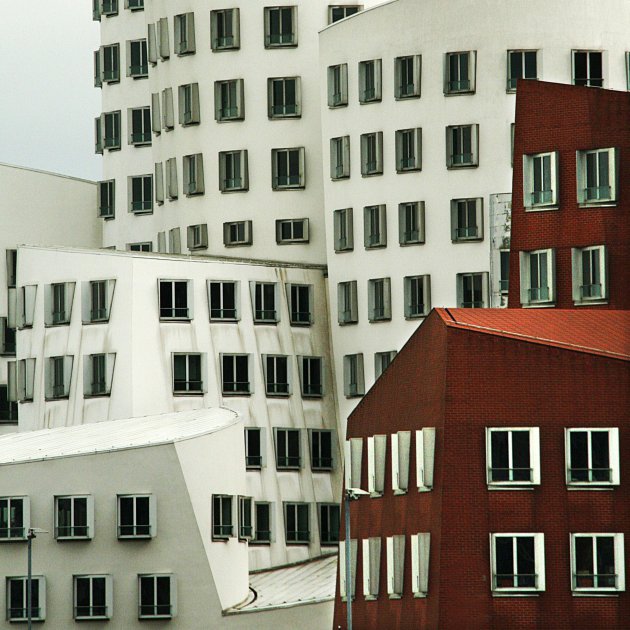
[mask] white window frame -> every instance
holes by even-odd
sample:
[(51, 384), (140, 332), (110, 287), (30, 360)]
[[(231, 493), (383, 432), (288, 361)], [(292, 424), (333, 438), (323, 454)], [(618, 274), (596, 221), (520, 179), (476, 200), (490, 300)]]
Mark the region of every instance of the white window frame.
[(364, 206), (364, 245), (365, 249), (371, 249), (387, 247), (387, 216), (385, 203), (380, 205)]
[[(324, 394), (324, 381), (325, 377), (324, 368), (324, 359), (320, 356), (299, 356), (298, 361), (300, 377), (301, 392), (302, 398), (321, 398)], [(313, 377), (311, 373), (311, 362), (319, 362), (319, 383), (313, 381)]]
[(101, 113), (100, 120), (102, 146), (109, 151), (118, 150), (121, 148), (121, 110), (116, 110), (112, 111)]
[[(176, 616), (177, 612), (177, 584), (175, 575), (170, 573), (155, 573), (151, 574), (138, 574), (138, 619), (170, 619)], [(168, 580), (169, 586), (169, 604), (158, 604), (158, 580)], [(143, 587), (142, 582), (150, 579), (153, 583), (153, 593), (152, 604), (143, 603), (142, 599)], [(164, 612), (165, 607), (169, 612)], [(148, 608), (152, 609), (149, 611), (145, 610)]]
[[(94, 497), (91, 495), (58, 495), (54, 497), (54, 538), (57, 540), (89, 540), (93, 538), (94, 534)], [(70, 517), (72, 524), (63, 526), (64, 531), (60, 533), (62, 526), (59, 525), (59, 500), (70, 500), (71, 504), (70, 511)], [(75, 503), (78, 501), (85, 501), (86, 519), (86, 525), (75, 525)], [(75, 533), (74, 530), (79, 528), (85, 529), (85, 533)], [(71, 531), (65, 531), (67, 529)]]
[[(262, 354), (261, 356), (265, 387), (265, 392), (267, 397), (289, 397), (292, 391), (291, 364), (287, 355), (269, 354)], [(282, 363), (284, 363), (284, 370), (286, 374), (286, 378), (283, 383), (278, 376), (278, 371), (282, 371)]]
[(368, 279), (368, 321), (372, 323), (382, 321), (391, 321), (391, 279), (387, 277), (385, 278)]
[[(331, 24), (351, 16), (359, 12), (363, 9), (363, 5), (359, 4), (344, 4), (342, 5), (328, 5), (328, 24)], [(334, 19), (334, 10), (341, 10), (344, 16)]]
[[(606, 51), (600, 50), (593, 50), (575, 49), (571, 51), (572, 74), (572, 85), (576, 85), (605, 88), (607, 69), (607, 56)], [(576, 55), (583, 54), (587, 55), (586, 60), (586, 77), (576, 77)], [(602, 77), (595, 77), (591, 76), (592, 72), (591, 67), (591, 54), (601, 55), (600, 61)]]
[[(444, 95), (474, 94), (476, 90), (476, 51), (457, 51), (444, 54)], [(452, 58), (457, 58), (458, 61), (457, 76), (452, 75), (450, 64)], [(465, 68), (465, 72), (461, 71)], [(465, 59), (463, 55), (467, 56)]]
[[(290, 148), (276, 148), (271, 150), (272, 162), (272, 190), (284, 190), (301, 189), (305, 188), (305, 151), (304, 147), (294, 147)], [(292, 155), (297, 152), (297, 157), (298, 173), (292, 172), (291, 163)], [(280, 159), (284, 161), (287, 174), (281, 177), (279, 174)]]
[(65, 325), (69, 325), (71, 321), (76, 283), (74, 282), (59, 282), (45, 285), (45, 326), (48, 327)]
[[(73, 575), (73, 618), (76, 620), (100, 620), (111, 619), (113, 612), (113, 580), (111, 575), (94, 574), (88, 575)], [(88, 607), (90, 608), (90, 614), (79, 614), (77, 599), (78, 595), (77, 580), (83, 580), (86, 579), (90, 581), (90, 603)], [(96, 608), (93, 603), (93, 579), (104, 579), (105, 587), (105, 597), (104, 606), (97, 606), (104, 609), (104, 614), (100, 615), (95, 614), (91, 614), (92, 608)]]
[[(486, 476), (488, 488), (502, 488), (529, 487), (540, 485), (541, 481), (540, 436), (539, 427), (486, 427)], [(514, 457), (513, 432), (527, 432), (529, 436), (529, 479), (514, 479), (514, 470), (519, 470), (512, 465)], [(501, 469), (493, 465), (492, 456), (492, 437), (493, 433), (507, 433), (508, 443), (508, 468), (507, 473), (508, 479), (494, 479), (492, 471)]]
[[(625, 570), (624, 533), (570, 533), (571, 578), (571, 589), (574, 594), (594, 595), (598, 594), (624, 592), (625, 588)], [(593, 585), (580, 585), (580, 577), (577, 573), (577, 564), (576, 541), (581, 538), (592, 539), (593, 547), (592, 563), (594, 571), (597, 571), (597, 542), (599, 538), (613, 538), (613, 544), (614, 574), (598, 574), (582, 576), (582, 579), (592, 578)], [(607, 584), (601, 586), (597, 585), (600, 576), (607, 578), (613, 577), (615, 583), (614, 587)]]
[[(404, 290), (404, 313), (405, 319), (414, 319), (426, 317), (429, 313), (431, 309), (431, 277), (427, 274), (415, 276), (405, 276), (403, 280)], [(419, 292), (420, 286), (422, 293), (422, 303), (418, 302)], [(417, 308), (420, 306), (424, 307), (421, 309)]]
[[(491, 591), (495, 594), (515, 595), (540, 592), (545, 591), (545, 568), (544, 533), (502, 533), (490, 533), (490, 539), (491, 581)], [(514, 542), (519, 538), (533, 538), (534, 542), (534, 566), (535, 570), (534, 579), (534, 586), (499, 586), (496, 567), (496, 540), (500, 538), (511, 538)], [(516, 544), (513, 543), (513, 563), (517, 573), (511, 575), (513, 584), (519, 575), (528, 575), (518, 573)]]
[[(575, 305), (584, 305), (596, 303), (606, 303), (608, 299), (608, 283), (607, 279), (608, 255), (608, 248), (603, 245), (571, 249), (572, 265), (572, 278), (573, 300)], [(599, 282), (587, 284), (584, 276), (585, 256), (588, 261), (590, 280), (599, 280)]]
[(372, 59), (370, 60), (360, 61), (358, 66), (359, 88), (359, 104), (365, 104), (382, 101), (382, 59)]
[(361, 173), (363, 177), (367, 177), (383, 174), (383, 131), (361, 134), (360, 139), (361, 163)]
[[(154, 538), (157, 533), (157, 514), (156, 497), (152, 494), (137, 494), (121, 494), (117, 495), (117, 537), (119, 540), (126, 539), (147, 539)], [(121, 501), (131, 500), (133, 507), (133, 515), (131, 524), (123, 524), (122, 519), (122, 512)], [(138, 509), (138, 500), (148, 500), (148, 523), (139, 523), (137, 511)], [(126, 528), (133, 530), (130, 534)]]
[(354, 324), (358, 322), (358, 310), (357, 287), (357, 280), (352, 280), (338, 283), (338, 321), (339, 325)]
[[(213, 10), (210, 12), (211, 36), (211, 48), (213, 52), (236, 50), (240, 48), (240, 8), (232, 8), (230, 9), (223, 9)], [(229, 28), (225, 27), (229, 22)]]
[[(264, 8), (264, 42), (265, 48), (273, 48), (296, 47), (298, 44), (298, 24), (297, 20), (298, 16), (297, 6), (281, 5), (283, 6), (273, 6)], [(276, 19), (281, 27), (283, 19), (283, 14), (290, 14), (291, 30), (287, 33), (282, 28), (276, 33), (272, 33), (272, 27)]]
[[(619, 439), (619, 429), (611, 427), (591, 428), (574, 427), (565, 429), (566, 484), (570, 487), (585, 489), (592, 487), (611, 486), (615, 486), (620, 484), (620, 462)], [(592, 432), (604, 432), (608, 433), (609, 480), (592, 479), (593, 475), (593, 470), (598, 470), (592, 468)], [(585, 480), (573, 479), (572, 471), (571, 450), (571, 435), (574, 433), (587, 433), (587, 450), (586, 455), (589, 467), (585, 472), (590, 479)]]
[[(448, 169), (455, 169), (477, 167), (479, 164), (479, 124), (466, 124), (464, 125), (454, 125), (446, 127), (446, 165)], [(467, 145), (469, 145), (470, 151), (465, 151)], [(460, 153), (456, 153), (456, 148), (459, 148)]]
[(334, 209), (333, 217), (334, 249), (336, 253), (350, 251), (354, 250), (353, 209), (351, 208)]
[[(278, 245), (299, 243), (309, 243), (309, 218), (302, 218), (300, 219), (280, 219), (276, 220), (276, 242)], [(284, 228), (288, 226), (289, 230), (291, 236), (283, 236)], [(302, 235), (300, 236), (295, 232), (298, 232), (301, 227)]]
[(330, 139), (330, 178), (334, 181), (350, 178), (350, 136), (341, 136)]
[(343, 356), (344, 394), (346, 398), (362, 397), (365, 393), (364, 374), (363, 353), (356, 353)]
[[(95, 397), (105, 397), (110, 396), (112, 387), (116, 353), (97, 353), (83, 356), (83, 382), (84, 398)], [(96, 367), (97, 361), (103, 363), (102, 367)]]
[[(181, 279), (159, 278), (157, 282), (159, 321), (181, 321), (186, 322), (192, 320), (194, 316), (194, 304), (193, 281), (188, 279)], [(186, 302), (184, 306), (180, 306), (176, 304), (176, 293), (177, 285), (185, 284), (186, 292)], [(162, 305), (162, 285), (166, 294), (169, 284), (170, 286), (170, 294), (171, 306)]]
[(416, 245), (425, 243), (425, 201), (415, 201), (413, 202), (403, 202), (398, 204), (399, 216), (399, 242), (400, 246)]
[(81, 287), (82, 295), (82, 320), (84, 325), (89, 324), (109, 323), (116, 283), (116, 279), (108, 279), (106, 280), (94, 280), (83, 282)]
[(173, 19), (174, 39), (174, 52), (179, 56), (194, 54), (196, 49), (195, 36), (194, 11), (186, 13), (175, 15)]
[(228, 122), (245, 120), (244, 79), (231, 79), (227, 80), (215, 81), (214, 86), (215, 112), (215, 120), (218, 122)]
[[(253, 239), (253, 228), (251, 219), (242, 221), (227, 222), (223, 224), (224, 242), (224, 246), (229, 247), (247, 246), (252, 245)], [(237, 237), (238, 237), (238, 233), (243, 232), (243, 239), (237, 238), (233, 238), (233, 230), (237, 230)]]
[(348, 105), (348, 67), (347, 63), (340, 64), (327, 67), (328, 108), (332, 108), (342, 107)]
[[(6, 618), (9, 623), (14, 622), (23, 622), (27, 620), (28, 612), (28, 576), (6, 576)], [(33, 593), (33, 586), (37, 585), (38, 606), (34, 607), (31, 599), (31, 621), (36, 622), (42, 622), (46, 620), (46, 577), (39, 575), (31, 575), (31, 597)], [(17, 610), (10, 607), (14, 588), (18, 587), (21, 590), (23, 607)]]
[[(559, 202), (559, 152), (548, 152), (539, 154), (523, 155), (523, 203), (526, 211), (557, 209)], [(544, 187), (550, 185), (550, 189)]]
[(399, 431), (390, 435), (391, 453), (391, 471), (392, 489), (395, 496), (405, 494), (409, 491), (410, 467), (410, 460), (411, 440), (412, 436), (411, 431)]
[[(0, 530), (0, 543), (21, 540), (27, 540), (28, 532), (30, 528), (30, 497), (24, 496), (0, 496), (0, 507), (3, 511), (0, 514), (3, 526)], [(15, 505), (19, 502), (21, 505), (22, 517), (20, 526), (15, 526), (15, 512), (11, 512), (15, 509)], [(6, 506), (2, 506), (5, 502)]]
[(416, 481), (418, 492), (422, 492), (431, 491), (433, 487), (435, 455), (436, 431), (436, 427), (425, 427), (415, 432), (416, 444)]
[[(143, 174), (145, 175), (128, 176), (128, 204), (129, 212), (136, 215), (153, 213), (153, 174)], [(141, 181), (141, 194), (139, 198), (135, 198), (134, 194), (134, 182), (138, 180)], [(150, 185), (147, 192), (147, 180)]]
[[(414, 55), (408, 55), (395, 58), (395, 85), (394, 94), (396, 100), (403, 100), (413, 98), (420, 98), (421, 94), (421, 77), (422, 57), (419, 53)], [(411, 73), (408, 68), (403, 68), (411, 64)], [(411, 77), (411, 82), (408, 81)], [(407, 81), (403, 82), (404, 78)]]
[[(520, 298), (521, 304), (525, 307), (548, 306), (553, 306), (556, 299), (555, 249), (546, 249), (526, 252), (519, 252), (520, 278)], [(533, 279), (531, 275), (531, 256), (546, 256), (546, 286), (541, 284), (544, 279), (540, 270), (540, 262), (539, 265), (539, 278), (535, 279), (537, 284), (542, 286), (533, 287), (532, 284)]]
[(397, 130), (395, 134), (396, 156), (396, 169), (397, 173), (404, 173), (422, 170), (422, 128), (411, 128), (407, 129)]
[(363, 444), (363, 438), (349, 438), (344, 443), (344, 479), (346, 488), (361, 488), (362, 468)]
[[(451, 242), (456, 243), (478, 241), (484, 240), (484, 219), (483, 198), (478, 197), (476, 198), (471, 198), (451, 199)], [(466, 220), (466, 225), (460, 225), (460, 217), (462, 213)], [(474, 218), (474, 225), (470, 225), (469, 221), (472, 215)]]
[[(267, 282), (251, 281), (250, 286), (252, 313), (254, 323), (263, 324), (276, 324), (280, 319), (280, 314), (279, 285), (275, 282)], [(272, 291), (265, 291), (267, 287), (272, 287)]]
[[(251, 355), (240, 353), (232, 354), (220, 353), (222, 393), (223, 396), (250, 396), (253, 392), (253, 385), (251, 359)], [(240, 365), (242, 368), (243, 362), (238, 359), (245, 359), (247, 371), (247, 381), (226, 380), (227, 376), (226, 369), (231, 361), (231, 369), (233, 373), (233, 377), (237, 377), (237, 372)]]
[[(582, 207), (589, 207), (603, 205), (616, 205), (618, 194), (619, 149), (613, 147), (576, 151), (577, 175), (577, 194), (578, 204)], [(601, 186), (589, 187), (588, 163), (592, 155), (597, 157), (595, 166), (597, 183), (601, 184), (601, 166), (598, 159), (603, 155), (607, 155), (607, 168), (608, 172), (607, 183)]]
[[(204, 353), (194, 352), (185, 353), (176, 352), (171, 353), (172, 375), (172, 392), (174, 396), (199, 396), (204, 394), (206, 390), (204, 377), (207, 373), (206, 366), (206, 356)], [(175, 371), (175, 366), (176, 360), (179, 361), (183, 356), (185, 371), (185, 379), (180, 386), (176, 388)], [(191, 379), (191, 360), (194, 358), (199, 360), (200, 382)], [(198, 387), (193, 386), (198, 384)]]
[[(216, 280), (212, 279), (207, 281), (208, 306), (209, 310), (209, 318), (210, 322), (218, 322), (222, 321), (233, 322), (240, 320), (240, 283), (237, 281), (230, 281)], [(224, 286), (229, 285), (233, 285), (234, 297), (234, 301), (233, 308), (225, 308)], [(219, 286), (219, 304), (213, 304), (212, 287), (215, 285)]]
[[(268, 78), (267, 83), (268, 107), (268, 119), (300, 118), (302, 113), (301, 84), (301, 76), (288, 76), (286, 77), (276, 77)], [(286, 102), (286, 94), (288, 82), (293, 82), (294, 102), (293, 104)], [(276, 93), (275, 88), (276, 84), (282, 85), (282, 103), (276, 103), (275, 99)]]

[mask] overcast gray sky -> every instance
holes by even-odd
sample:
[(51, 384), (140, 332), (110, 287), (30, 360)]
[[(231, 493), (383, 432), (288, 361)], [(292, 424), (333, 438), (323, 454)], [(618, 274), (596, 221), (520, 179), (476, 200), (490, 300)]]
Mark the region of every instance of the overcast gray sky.
[(99, 24), (92, 21), (90, 0), (16, 1), (0, 0), (0, 161), (95, 180), (100, 178), (101, 158), (94, 154), (93, 118), (100, 113), (100, 90), (93, 87), (92, 53), (99, 45)]

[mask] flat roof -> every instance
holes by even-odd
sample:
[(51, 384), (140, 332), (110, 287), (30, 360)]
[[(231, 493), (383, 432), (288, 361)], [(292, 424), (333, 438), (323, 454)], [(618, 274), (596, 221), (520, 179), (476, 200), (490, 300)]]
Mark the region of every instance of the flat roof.
[(212, 408), (100, 422), (65, 427), (13, 433), (0, 437), (0, 466), (5, 465), (87, 455), (153, 446), (183, 441), (219, 431), (239, 421), (240, 417), (237, 413), (226, 408)]

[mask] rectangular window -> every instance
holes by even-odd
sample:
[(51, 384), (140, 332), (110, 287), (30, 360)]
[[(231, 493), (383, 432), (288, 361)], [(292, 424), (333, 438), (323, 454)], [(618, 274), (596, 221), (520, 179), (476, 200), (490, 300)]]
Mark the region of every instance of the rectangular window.
[(189, 13), (174, 15), (174, 52), (179, 56), (195, 53), (195, 39), (194, 12)]
[(192, 319), (192, 282), (187, 280), (158, 280), (159, 298), (159, 315), (161, 320), (188, 320)]
[(321, 397), (323, 394), (323, 366), (321, 357), (307, 356), (298, 357), (300, 370), (301, 379), (302, 397)]
[(478, 152), (479, 125), (470, 125), (450, 126), (446, 127), (446, 164), (448, 168), (476, 167), (479, 163)]
[(98, 354), (85, 355), (83, 358), (83, 375), (84, 397), (105, 396), (109, 396), (111, 392), (116, 353)]
[(244, 221), (228, 222), (223, 224), (224, 234), (224, 245), (227, 247), (244, 246), (252, 244), (252, 221), (250, 220)]
[(46, 581), (44, 576), (31, 576), (30, 611), (30, 617), (28, 614), (29, 601), (28, 596), (28, 576), (21, 576), (19, 577), (6, 577), (7, 611), (6, 617), (9, 622), (23, 622), (29, 619), (33, 621), (45, 621), (46, 615)]
[(101, 3), (101, 12), (100, 10), (101, 15), (110, 16), (117, 15), (119, 10), (118, 5), (118, 0), (102, 0)]
[(112, 606), (112, 595), (113, 588), (111, 575), (102, 575), (94, 576), (74, 576), (74, 620), (107, 619), (111, 618), (113, 613)]
[(540, 484), (539, 428), (535, 427), (527, 428), (486, 428), (487, 450), (487, 482), (489, 486), (512, 486), (535, 485)]
[(187, 246), (190, 251), (193, 251), (207, 249), (208, 245), (208, 233), (207, 224), (198, 224), (194, 225), (188, 226), (187, 231)]
[(339, 541), (340, 521), (340, 506), (337, 504), (328, 504), (318, 503), (319, 516), (320, 542), (321, 546), (338, 545)]
[(101, 130), (104, 148), (111, 150), (121, 149), (121, 114), (120, 109), (116, 111), (106, 112), (101, 115)]
[(331, 24), (345, 18), (355, 14), (362, 10), (362, 5), (329, 5), (328, 10), (328, 24)]
[(263, 429), (256, 427), (245, 427), (244, 435), (245, 437), (245, 448), (246, 468), (249, 470), (260, 470), (264, 464), (264, 436)]
[(301, 435), (299, 429), (292, 429), (274, 428), (275, 445), (276, 453), (276, 468), (279, 470), (285, 470), (298, 469), (302, 467), (302, 456)]
[(116, 280), (99, 280), (97, 281), (91, 281), (87, 284), (83, 285), (84, 297), (88, 298), (87, 303), (84, 303), (83, 322), (88, 323), (108, 322), (109, 320)]
[[(18, 421), (18, 413), (17, 392), (16, 390), (17, 384), (13, 375), (8, 376), (9, 385), (0, 385), (0, 424), (16, 424)], [(9, 366), (16, 365), (14, 361), (9, 363)], [(2, 538), (2, 534), (0, 531), (0, 541)], [(10, 368), (14, 373), (15, 368)], [(2, 529), (2, 525), (0, 525), (0, 530)]]
[(148, 61), (147, 40), (145, 39), (127, 41), (127, 76), (135, 78), (146, 78), (148, 75)]
[(313, 471), (329, 471), (333, 469), (333, 434), (332, 430), (318, 429), (309, 430), (311, 453), (311, 467)]
[(344, 394), (346, 398), (358, 397), (364, 395), (365, 391), (363, 361), (363, 353), (344, 355)]
[(203, 373), (202, 367), (203, 363), (201, 354), (173, 354), (173, 393), (181, 395), (184, 394), (202, 394), (204, 390)]
[(175, 576), (170, 574), (161, 574), (157, 575), (138, 575), (138, 596), (139, 604), (138, 619), (171, 619), (175, 614), (175, 603), (176, 589)]
[(573, 295), (574, 305), (604, 302), (608, 299), (607, 272), (607, 249), (605, 245), (580, 248), (572, 248), (573, 286)]
[(28, 359), (20, 359), (17, 363), (17, 394), (19, 402), (24, 402), (33, 401), (34, 393), (34, 379), (36, 360), (35, 358), (30, 358)]
[(391, 320), (391, 282), (389, 278), (368, 279), (368, 318), (369, 322), (386, 321)]
[(604, 87), (603, 62), (603, 51), (586, 51), (572, 50), (573, 84), (581, 86)]
[(410, 319), (427, 316), (431, 309), (430, 290), (430, 275), (422, 275), (420, 276), (408, 276), (404, 277), (404, 294), (405, 318)]
[(619, 430), (615, 428), (590, 429), (584, 428), (565, 429), (566, 440), (567, 484), (574, 486), (592, 487), (615, 485), (620, 484), (619, 457)]
[(281, 6), (279, 7), (264, 7), (265, 33), (265, 48), (290, 47), (297, 46), (298, 42), (297, 29), (297, 6)]
[(353, 208), (342, 208), (334, 211), (333, 219), (334, 223), (334, 246), (335, 252), (352, 251), (354, 246), (353, 235)]
[(382, 62), (381, 58), (372, 60), (359, 62), (359, 102), (362, 104), (381, 101), (382, 95), (382, 75), (381, 77)]
[(155, 497), (151, 495), (118, 495), (118, 539), (137, 539), (150, 538), (156, 536), (156, 514)]
[(384, 373), (391, 363), (395, 357), (398, 351), (392, 350), (394, 351), (376, 352), (374, 356), (374, 369), (375, 379), (377, 379)]
[(625, 590), (624, 553), (624, 533), (580, 534), (571, 534), (571, 555), (572, 591), (596, 594), (600, 592), (616, 592)]
[(476, 88), (476, 51), (446, 52), (444, 62), (444, 94), (448, 95), (465, 94), (474, 93)]
[(524, 170), (523, 177), (523, 190), (524, 198), (523, 202), (526, 209), (543, 208), (558, 205), (558, 152), (533, 155), (523, 155)]
[(330, 139), (330, 176), (332, 180), (346, 179), (350, 177), (350, 136), (343, 136)]
[(129, 211), (135, 214), (152, 213), (153, 209), (153, 177), (151, 173), (147, 175), (133, 176), (128, 177)]
[(338, 64), (340, 65), (329, 66), (327, 70), (328, 106), (331, 108), (348, 105), (348, 83), (347, 64)]
[(383, 136), (382, 132), (375, 132), (360, 135), (361, 161), (361, 170), (362, 176), (382, 175), (383, 171)]
[(219, 188), (221, 192), (247, 191), (249, 186), (248, 177), (248, 150), (238, 150), (236, 151), (229, 151), (219, 152)]
[(366, 249), (385, 247), (387, 244), (387, 238), (386, 205), (376, 205), (374, 206), (368, 206), (364, 208), (364, 245)]
[(398, 57), (395, 60), (395, 97), (397, 100), (420, 97), (421, 91), (421, 55)]
[(386, 538), (387, 581), (387, 590), (389, 599), (400, 599), (403, 594), (404, 577), (405, 567), (405, 535), (395, 535)]
[(126, 247), (128, 251), (139, 252), (153, 252), (153, 246), (152, 242), (138, 242), (136, 243), (128, 243)]
[(183, 188), (186, 196), (202, 195), (205, 191), (203, 160), (203, 154), (197, 153), (198, 154), (186, 155), (183, 158)]
[(16, 352), (16, 328), (8, 326), (8, 317), (0, 317), (0, 355), (4, 355), (15, 356)]
[(254, 314), (254, 323), (277, 323), (279, 320), (277, 308), (277, 283), (252, 282), (250, 286), (252, 290), (252, 299)]
[(143, 10), (144, 8), (144, 0), (126, 0), (125, 4), (126, 8), (130, 9), (132, 11)]
[(284, 503), (286, 544), (308, 544), (310, 541), (310, 524), (309, 503)]
[(150, 107), (128, 109), (129, 140), (129, 144), (136, 146), (150, 145), (152, 141), (151, 128), (151, 114)]
[(244, 94), (244, 79), (232, 79), (234, 80), (216, 81), (214, 85), (215, 103), (215, 120), (222, 122), (238, 120), (243, 120), (245, 117)]
[(358, 319), (357, 281), (338, 282), (338, 323), (341, 325), (357, 323)]
[(537, 69), (537, 50), (511, 50), (507, 52), (507, 92), (515, 92), (518, 79), (525, 79), (534, 80), (538, 78)]
[(478, 273), (465, 273), (457, 274), (457, 301), (460, 308), (484, 308), (488, 307), (488, 272), (480, 272)]
[(200, 109), (199, 90), (198, 83), (189, 83), (191, 84), (179, 85), (178, 92), (179, 122), (181, 126), (200, 124)]
[(290, 324), (294, 326), (312, 325), (313, 321), (313, 285), (301, 284), (287, 284), (287, 295), (289, 306)]
[(94, 74), (93, 85), (98, 88), (102, 88), (102, 76), (103, 76), (101, 68), (102, 68), (102, 54), (101, 49), (97, 49), (93, 54), (93, 66)]
[(89, 496), (57, 496), (55, 499), (55, 538), (59, 540), (64, 539), (91, 539), (93, 536), (94, 520), (94, 504), (93, 497)]
[(45, 287), (45, 322), (46, 326), (52, 326), (69, 324), (71, 319), (75, 286), (75, 282), (68, 282), (64, 283), (54, 283)]
[(239, 319), (238, 306), (238, 283), (231, 281), (208, 281), (208, 292), (210, 321), (235, 321)]
[(381, 544), (381, 537), (371, 537), (373, 538), (363, 539), (362, 544), (363, 574), (363, 593), (366, 600), (370, 601), (378, 599), (380, 587)]
[(398, 173), (414, 171), (418, 171), (422, 169), (422, 128), (400, 130), (396, 130), (396, 169)]
[(225, 395), (250, 395), (252, 392), (249, 374), (249, 355), (244, 354), (238, 355), (225, 354), (221, 356), (222, 376), (222, 393)]
[(540, 533), (506, 534), (490, 534), (491, 547), (492, 583), (491, 587), (493, 592), (510, 592), (545, 591), (544, 540), (544, 534)]
[(0, 541), (26, 540), (29, 527), (30, 527), (30, 503), (28, 497), (0, 497)]
[(232, 9), (223, 9), (211, 11), (211, 47), (214, 52), (226, 50), (236, 50), (240, 48), (240, 13), (237, 7)]
[(510, 255), (510, 250), (500, 250), (500, 291), (502, 295), (507, 295), (509, 288), (509, 277)]
[(476, 241), (483, 240), (483, 198), (473, 198), (471, 199), (455, 199), (451, 200), (451, 238), (453, 243), (469, 241)]
[(239, 525), (238, 536), (239, 540), (248, 540), (253, 538), (254, 533), (252, 508), (253, 501), (251, 497), (239, 496), (238, 499), (238, 513)]
[(101, 81), (104, 83), (112, 83), (119, 82), (120, 78), (120, 63), (119, 44), (113, 44), (101, 47), (100, 52), (99, 62), (101, 74)]
[(577, 151), (577, 191), (578, 203), (585, 205), (594, 205), (602, 203), (606, 204), (617, 201), (618, 150), (614, 148)]
[(115, 216), (115, 180), (108, 180), (106, 181), (102, 181), (98, 183), (98, 217), (105, 219), (113, 219)]
[(213, 539), (226, 539), (234, 536), (233, 515), (233, 497), (228, 495), (213, 495), (212, 499), (213, 505), (212, 524), (212, 535)]
[(255, 516), (255, 534), (253, 540), (249, 543), (262, 544), (270, 544), (272, 539), (271, 512), (271, 504), (267, 502), (255, 502), (254, 506)]
[(553, 249), (528, 252), (520, 252), (520, 291), (521, 305), (526, 306), (540, 304), (553, 304), (555, 300), (555, 253)]
[(309, 243), (309, 220), (305, 218), (306, 219), (294, 219), (276, 220), (276, 244)]
[(263, 363), (265, 378), (266, 396), (288, 396), (290, 393), (290, 379), (289, 372), (288, 357), (283, 355), (263, 355)]
[(301, 92), (300, 77), (281, 77), (267, 79), (268, 101), (268, 116), (270, 119), (277, 118), (297, 118), (301, 116)]
[(46, 366), (46, 391), (45, 396), (46, 400), (63, 399), (69, 397), (73, 363), (73, 356), (55, 356), (47, 359)]
[(304, 147), (280, 149), (272, 149), (272, 189), (277, 190), (303, 188), (305, 187), (304, 155)]

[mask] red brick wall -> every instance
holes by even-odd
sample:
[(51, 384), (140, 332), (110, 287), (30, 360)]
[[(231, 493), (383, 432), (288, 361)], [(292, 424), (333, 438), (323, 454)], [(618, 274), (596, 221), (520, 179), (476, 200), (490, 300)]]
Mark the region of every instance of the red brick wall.
[[(609, 300), (607, 305), (593, 305), (592, 308), (630, 309), (630, 303), (630, 217), (630, 94), (605, 90), (533, 81), (520, 81), (517, 92), (513, 182), (509, 307), (520, 308), (519, 251), (556, 248), (556, 279), (557, 293), (556, 308), (574, 308), (571, 284), (571, 247), (605, 244), (608, 249)], [(577, 203), (576, 150), (615, 147), (620, 149), (618, 202), (612, 207), (579, 208)], [(525, 212), (523, 204), (523, 175), (522, 156), (559, 150), (559, 210)]]

